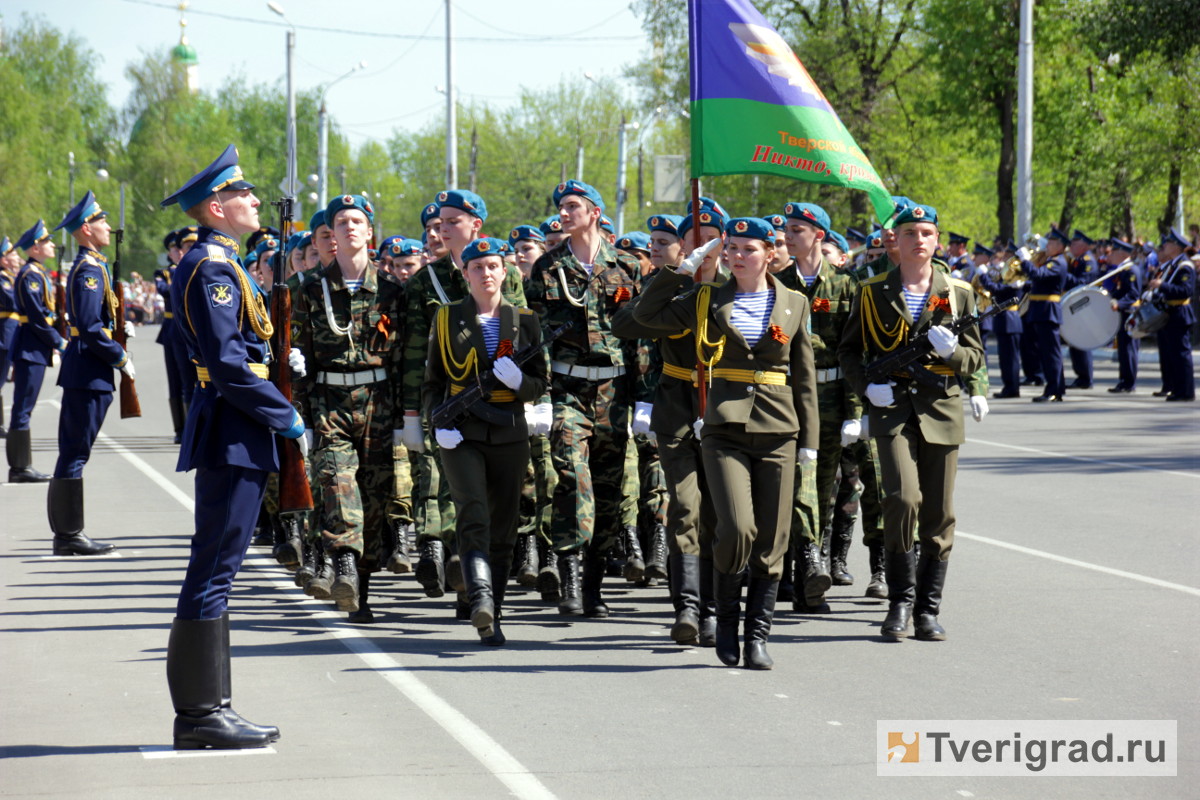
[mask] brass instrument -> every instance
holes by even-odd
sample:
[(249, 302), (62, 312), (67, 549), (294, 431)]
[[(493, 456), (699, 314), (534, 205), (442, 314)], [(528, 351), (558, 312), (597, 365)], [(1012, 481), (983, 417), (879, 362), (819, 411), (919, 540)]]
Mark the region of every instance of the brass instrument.
[(977, 296), (977, 308), (980, 313), (987, 311), (992, 304), (992, 293), (981, 285), (981, 271), (977, 268), (976, 273), (970, 282)]

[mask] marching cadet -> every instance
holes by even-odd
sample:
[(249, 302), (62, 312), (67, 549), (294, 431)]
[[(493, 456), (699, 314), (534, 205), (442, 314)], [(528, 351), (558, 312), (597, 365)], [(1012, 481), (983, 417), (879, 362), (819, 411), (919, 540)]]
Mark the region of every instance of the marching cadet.
[[(1077, 228), (1073, 232), (1069, 246), (1071, 257), (1068, 267), (1068, 278), (1064, 288), (1067, 290), (1084, 285), (1100, 277), (1099, 264), (1090, 250), (1095, 241)], [(1091, 389), (1093, 381), (1093, 363), (1091, 351), (1069, 347), (1069, 352), (1076, 379), (1066, 388), (1079, 389)]]
[(317, 266), (329, 266), (335, 263), (337, 244), (332, 229), (325, 222), (325, 209), (319, 209), (310, 217), (309, 228), (312, 235), (311, 239), (312, 247), (316, 253)]
[(533, 265), (540, 256), (546, 252), (546, 239), (543, 233), (536, 227), (529, 225), (518, 225), (509, 232), (508, 243), (513, 250), (515, 263), (520, 270), (523, 280), (528, 280), (532, 271)]
[(782, 214), (775, 213), (763, 218), (771, 224), (775, 232), (774, 247), (774, 257), (768, 269), (774, 274), (782, 270), (791, 262), (791, 256), (787, 249), (786, 233), (787, 218)]
[(1109, 251), (1106, 257), (1108, 267), (1115, 269), (1126, 267), (1125, 271), (1114, 274), (1104, 284), (1112, 299), (1112, 305), (1121, 315), (1116, 337), (1119, 373), (1118, 382), (1107, 390), (1111, 393), (1134, 393), (1136, 386), (1140, 345), (1140, 339), (1133, 338), (1125, 326), (1139, 302), (1142, 279), (1139, 268), (1132, 259), (1134, 245), (1114, 236), (1109, 243)]
[(848, 245), (847, 254), (853, 249), (864, 247), (868, 242), (867, 236), (857, 229), (849, 226), (844, 233), (844, 238)]
[(539, 225), (539, 230), (545, 238), (546, 246), (547, 251), (552, 250), (564, 241), (570, 236), (564, 231), (561, 218), (556, 214), (549, 217)]
[[(19, 324), (14, 283), (19, 265), (19, 253), (6, 235), (0, 243), (0, 390), (7, 381), (10, 369), (10, 354)], [(7, 437), (7, 430), (4, 424), (3, 401), (0, 397), (0, 437)]]
[(6, 453), (9, 466), (8, 483), (47, 482), (51, 477), (32, 468), (31, 416), (39, 395), (46, 370), (66, 348), (67, 342), (54, 328), (56, 308), (55, 292), (43, 265), (47, 259), (55, 257), (55, 246), (43, 220), (39, 220), (18, 239), (16, 247), (26, 251), (28, 259), (20, 271), (15, 282), (15, 293), (19, 327), (9, 354), (13, 367), (13, 406), (6, 443)]
[(1033, 398), (1033, 402), (1062, 402), (1065, 388), (1059, 331), (1062, 317), (1060, 301), (1068, 280), (1067, 263), (1063, 253), (1070, 239), (1053, 225), (1047, 237), (1045, 264), (1039, 266), (1022, 254), (1022, 267), (1028, 276), (1029, 308), (1025, 317), (1026, 322), (1031, 323), (1045, 381), (1044, 394)]
[(174, 433), (174, 444), (180, 444), (187, 406), (190, 402), (195, 382), (194, 368), (181, 342), (175, 334), (174, 312), (171, 303), (171, 287), (176, 267), (183, 254), (180, 247), (181, 238), (186, 234), (194, 236), (194, 232), (182, 228), (168, 233), (163, 240), (168, 260), (167, 266), (153, 273), (157, 292), (164, 299), (164, 318), (155, 342), (162, 346), (167, 376), (168, 390), (168, 402)]
[(1167, 323), (1158, 333), (1157, 338), (1166, 400), (1174, 402), (1190, 402), (1195, 400), (1195, 383), (1191, 350), (1191, 326), (1197, 317), (1191, 304), (1196, 274), (1195, 268), (1185, 251), (1189, 243), (1176, 229), (1170, 229), (1161, 239), (1159, 247), (1160, 269), (1157, 276), (1147, 283), (1148, 290), (1165, 299), (1168, 311)]
[(400, 237), (388, 247), (391, 263), (389, 271), (403, 286), (418, 271), (422, 268), (421, 260), (423, 246), (419, 240)]
[(426, 265), (445, 257), (448, 251), (440, 232), (439, 206), (437, 202), (426, 204), (421, 213), (421, 223), (423, 227), (423, 243), (426, 256)]
[(113, 340), (112, 333), (116, 325), (123, 325), (126, 336), (135, 336), (133, 323), (120, 319), (120, 307), (113, 289), (106, 258), (100, 251), (110, 243), (110, 226), (92, 191), (88, 191), (80, 202), (66, 214), (55, 230), (66, 229), (80, 245), (67, 282), (65, 297), (71, 324), (69, 345), (63, 355), (57, 384), (63, 388), (58, 430), (58, 462), (48, 488), (47, 505), (55, 555), (101, 555), (115, 550), (115, 545), (96, 542), (84, 533), (84, 498), (82, 474), (110, 404), (114, 392), (113, 370), (118, 370), (133, 380), (135, 372), (127, 351)]
[(384, 566), (393, 552), (387, 513), (395, 488), (393, 440), (398, 444), (401, 419), (398, 395), (402, 353), (399, 347), (403, 309), (403, 291), (399, 284), (382, 278), (368, 255), (374, 220), (373, 208), (363, 195), (344, 195), (334, 198), (325, 210), (325, 224), (333, 231), (337, 247), (336, 260), (300, 290), (293, 315), (294, 345), (304, 354), (308, 371), (294, 383), (294, 400), (312, 434), (314, 473), (324, 490), (318, 524), (325, 551), (333, 557), (335, 576), (329, 592), (339, 610), (350, 612), (352, 622), (370, 622), (373, 618), (368, 606), (369, 574)]
[[(1015, 306), (994, 318), (992, 330), (996, 337), (998, 360), (1003, 386), (1002, 390), (993, 394), (997, 400), (1020, 397), (1020, 357), (1023, 328), (1022, 318)], [(988, 264), (995, 253), (978, 241), (973, 252), (978, 262), (975, 277), (981, 289), (989, 293), (993, 302), (1007, 302), (1023, 293), (1021, 287), (1003, 283), (989, 271)]]
[(822, 207), (810, 203), (788, 202), (782, 211), (788, 220), (786, 232), (789, 252), (793, 257), (793, 266), (777, 274), (780, 283), (807, 298), (810, 312), (810, 337), (816, 374), (816, 396), (819, 415), (818, 454), (814, 463), (798, 462), (791, 525), (791, 539), (797, 565), (803, 564), (803, 590), (792, 597), (795, 610), (810, 613), (829, 613), (824, 593), (831, 587), (832, 577), (824, 562), (822, 550), (828, 549), (831, 562), (838, 564), (843, 581), (852, 580), (845, 568), (851, 542), (850, 531), (842, 531), (837, 541), (824, 542), (825, 531), (831, 524), (835, 482), (843, 447), (857, 440), (861, 432), (862, 401), (847, 385), (838, 361), (837, 350), (857, 288), (855, 278), (835, 271), (823, 255), (821, 245), (831, 229), (829, 215)]
[[(917, 639), (941, 640), (946, 637), (938, 618), (954, 531), (953, 493), (959, 445), (965, 440), (959, 378), (966, 379), (983, 364), (982, 346), (975, 327), (956, 337), (943, 323), (975, 311), (973, 287), (933, 268), (932, 259), (938, 240), (937, 211), (917, 203), (902, 210), (895, 220), (900, 260), (898, 269), (863, 282), (839, 348), (840, 360), (852, 387), (870, 401), (870, 433), (878, 443), (884, 490), (884, 519), (889, 610), (882, 627), (884, 637), (896, 639), (910, 636), (915, 614)], [(923, 367), (941, 378), (941, 386), (930, 387), (898, 374), (886, 383), (868, 383), (864, 368), (874, 360), (913, 340), (916, 334), (926, 334), (933, 350)], [(914, 531), (921, 539), (920, 562), (914, 552)]]
[[(599, 192), (581, 181), (569, 180), (558, 185), (552, 195), (568, 240), (539, 258), (529, 281), (529, 306), (539, 313), (544, 331), (570, 322), (574, 327), (551, 345), (551, 390), (554, 422), (550, 434), (552, 458), (558, 477), (553, 500), (552, 523), (553, 547), (558, 556), (561, 587), (560, 614), (605, 617), (610, 611), (600, 596), (606, 555), (613, 546), (621, 522), (620, 507), (626, 450), (634, 402), (638, 399), (635, 373), (639, 365), (637, 341), (621, 341), (610, 328), (614, 314), (637, 293), (635, 260), (614, 250), (598, 226), (604, 206)], [(578, 573), (582, 556), (584, 569), (582, 590)], [(634, 557), (627, 541), (627, 557)]]
[[(805, 296), (787, 289), (768, 273), (776, 233), (766, 220), (736, 217), (725, 226), (732, 279), (718, 288), (703, 285), (680, 296), (678, 278), (699, 266), (687, 261), (677, 269), (665, 268), (649, 286), (634, 315), (637, 322), (669, 332), (694, 331), (699, 347), (715, 348), (705, 364), (711, 382), (705, 415), (693, 424), (700, 439), (708, 484), (717, 518), (714, 553), (717, 628), (715, 648), (722, 663), (734, 667), (742, 658), (749, 669), (770, 669), (774, 664), (766, 650), (787, 542), (795, 465), (815, 460), (818, 441), (817, 390), (809, 328), (809, 304)], [(749, 570), (743, 654), (739, 654), (738, 634), (743, 578)]]
[[(518, 509), (524, 470), (516, 468), (529, 460), (529, 434), (526, 422), (525, 403), (546, 403), (548, 361), (540, 346), (540, 324), (534, 311), (515, 307), (504, 299), (501, 289), (507, 273), (499, 239), (485, 238), (472, 241), (460, 254), (470, 294), (463, 300), (440, 307), (435, 316), (422, 391), (425, 416), (430, 419), (436, 407), (447, 397), (457, 395), (488, 368), (501, 384), (482, 400), (512, 420), (502, 426), (470, 415), (456, 428), (435, 428), (442, 466), (455, 506), (456, 535), (470, 606), (470, 620), (484, 644), (498, 647), (506, 641), (500, 626), (503, 601), (517, 535)], [(520, 366), (511, 357), (528, 346), (539, 347), (536, 355)]]
[(821, 241), (821, 251), (823, 256), (837, 272), (841, 272), (842, 268), (846, 264), (849, 246), (845, 238), (835, 230), (829, 230), (826, 239)]
[(599, 228), (601, 232), (606, 238), (609, 244), (615, 246), (617, 237), (614, 224), (611, 219), (602, 213), (599, 222)]
[[(180, 315), (178, 329), (191, 353), (199, 381), (187, 417), (177, 470), (196, 470), (195, 523), (190, 556), (168, 642), (166, 661), (167, 679), (175, 711), (174, 744), (176, 749), (264, 747), (279, 738), (278, 727), (251, 724), (231, 708), (228, 594), (242, 562), (260, 509), (268, 475), (279, 470), (276, 435), (295, 440), (304, 455), (304, 420), (267, 378), (271, 326), (263, 298), (240, 263), (237, 237), (258, 229), (258, 202), (237, 163), (237, 151), (231, 144), (219, 157), (161, 203), (163, 208), (176, 203), (200, 225), (197, 244), (180, 262), (173, 285), (173, 306)], [(298, 352), (286, 354), (297, 373), (305, 369)]]
[[(1020, 314), (1022, 318), (1022, 335), (1020, 341), (1020, 354), (1021, 372), (1025, 376), (1019, 385), (1040, 387), (1045, 385), (1045, 377), (1037, 338), (1034, 332), (1031, 318), (1027, 318), (1027, 314)], [(998, 272), (1002, 272), (1005, 264), (1012, 258), (1020, 258), (1018, 254), (1019, 248), (1012, 239), (1004, 240), (996, 236), (999, 243), (996, 249), (998, 257)], [(1017, 285), (1022, 295), (1028, 294), (1029, 289), (1028, 281), (1022, 278)]]

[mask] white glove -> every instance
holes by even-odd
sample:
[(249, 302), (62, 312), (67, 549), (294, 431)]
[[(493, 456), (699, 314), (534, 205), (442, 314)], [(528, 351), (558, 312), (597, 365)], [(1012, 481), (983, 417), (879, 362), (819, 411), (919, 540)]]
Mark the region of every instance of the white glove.
[(306, 376), (306, 361), (301, 351), (297, 348), (292, 347), (289, 352), (288, 359), (289, 365), (294, 375), (300, 377)]
[(676, 270), (678, 274), (689, 276), (694, 275), (708, 255), (722, 243), (719, 237), (702, 245), (685, 258)]
[(518, 391), (523, 382), (523, 374), (519, 366), (509, 356), (505, 356), (495, 361), (493, 365), (493, 373), (497, 379), (514, 392)]
[(815, 461), (817, 457), (817, 450), (808, 448), (800, 448), (798, 451), (798, 460), (800, 465), (806, 465)]
[(547, 403), (526, 406), (526, 419), (528, 431), (531, 436), (548, 434), (552, 426), (553, 416), (552, 404)]
[(314, 443), (314, 430), (311, 428), (306, 428), (302, 437), (305, 442), (305, 446), (307, 450), (311, 450)]
[(969, 398), (973, 416), (976, 422), (982, 422), (989, 412), (989, 407), (985, 396), (976, 395)]
[(402, 436), (403, 442), (409, 451), (419, 453), (424, 452), (425, 448), (424, 443), (424, 434), (419, 416), (411, 416), (405, 415), (402, 431)]
[(52, 352), (51, 359), (51, 364), (52, 368), (59, 368), (61, 360), (60, 355), (58, 350)]
[(869, 416), (865, 415), (861, 419), (861, 429), (860, 440), (866, 441), (870, 438), (869, 425)]
[(942, 359), (948, 359), (952, 357), (958, 346), (958, 336), (944, 326), (933, 326), (928, 333), (928, 339), (934, 350)]
[(127, 320), (124, 323), (124, 330), (126, 338), (136, 338), (136, 327), (131, 321)]
[(635, 411), (632, 426), (632, 430), (634, 434), (648, 435), (650, 431), (652, 404), (640, 401), (635, 403)]
[(847, 419), (842, 423), (841, 430), (841, 443), (842, 447), (848, 447), (860, 438), (862, 433), (862, 424), (860, 420), (856, 419)]
[(299, 449), (302, 459), (307, 461), (310, 450), (311, 442), (310, 438), (312, 433), (311, 429), (306, 429), (305, 433), (296, 439), (295, 440)]
[(1023, 261), (1029, 261), (1032, 255), (1027, 247), (1023, 246), (1018, 249), (1016, 253), (1017, 257)]
[(131, 360), (127, 358), (125, 364), (120, 368), (120, 372), (122, 373), (131, 380), (135, 380), (135, 374), (136, 374), (134, 366)]
[(462, 435), (457, 429), (435, 429), (435, 438), (440, 448), (450, 450), (458, 446), (464, 440)]
[(701, 439), (701, 432), (704, 426), (704, 422), (702, 418), (697, 418), (694, 422), (692, 426), (697, 439)]
[(874, 383), (867, 386), (866, 393), (867, 399), (874, 405), (878, 407), (887, 407), (894, 404), (894, 396), (892, 388), (895, 383), (890, 381), (886, 384)]

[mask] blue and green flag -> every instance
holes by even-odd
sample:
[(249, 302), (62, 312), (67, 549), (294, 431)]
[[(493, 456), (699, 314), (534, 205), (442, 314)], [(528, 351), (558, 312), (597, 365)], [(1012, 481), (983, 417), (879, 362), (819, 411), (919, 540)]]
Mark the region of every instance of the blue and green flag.
[(692, 177), (732, 174), (773, 174), (808, 182), (843, 186), (867, 192), (880, 221), (891, 218), (895, 207), (889, 192), (868, 160), (788, 44), (748, 0), (689, 0), (689, 26), (690, 30)]

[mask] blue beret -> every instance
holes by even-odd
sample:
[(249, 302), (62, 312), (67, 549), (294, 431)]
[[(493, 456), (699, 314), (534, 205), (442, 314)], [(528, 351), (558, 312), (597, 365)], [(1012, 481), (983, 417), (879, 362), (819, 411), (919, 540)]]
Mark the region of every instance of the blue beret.
[(66, 229), (68, 233), (74, 233), (84, 224), (107, 216), (107, 212), (102, 210), (93, 193), (89, 190), (79, 202), (73, 208), (69, 210), (54, 230)]
[(43, 220), (39, 219), (31, 228), (24, 232), (15, 245), (20, 249), (27, 250), (42, 241), (50, 238), (52, 234), (47, 230)]
[(312, 244), (312, 231), (304, 231), (300, 233), (300, 239), (296, 247), (302, 250)]
[(299, 247), (301, 241), (304, 237), (304, 233), (297, 232), (290, 235), (285, 246), (285, 254), (290, 254), (298, 245)]
[[(715, 214), (721, 221), (722, 228), (730, 218), (728, 214), (716, 200), (707, 196), (702, 196), (699, 198), (701, 210), (707, 209)], [(687, 206), (687, 214), (689, 215), (693, 212), (693, 207), (690, 200)]]
[(558, 233), (562, 232), (561, 218), (557, 215), (552, 215), (539, 225), (539, 230), (543, 235), (547, 235), (551, 233)]
[(471, 260), (490, 255), (503, 256), (507, 249), (507, 243), (499, 239), (491, 237), (484, 237), (472, 241), (462, 252), (461, 259), (464, 265)]
[(850, 240), (865, 244), (867, 241), (867, 237), (860, 231), (854, 228), (847, 228), (845, 232), (845, 239)]
[(612, 220), (602, 213), (597, 224), (599, 228), (615, 235), (615, 228)]
[(890, 196), (894, 204), (894, 210), (892, 215), (893, 221), (904, 209), (915, 205), (914, 201), (907, 197), (903, 196)]
[(1186, 248), (1190, 246), (1188, 240), (1184, 238), (1180, 232), (1174, 228), (1170, 228), (1161, 238), (1160, 246), (1170, 243), (1177, 243), (1181, 248)]
[(649, 217), (646, 221), (647, 228), (652, 232), (663, 232), (677, 236), (679, 235), (679, 226), (684, 217), (676, 215), (660, 214)]
[(990, 257), (994, 255), (994, 250), (985, 246), (980, 242), (976, 242), (972, 252), (976, 255), (984, 255)]
[(786, 229), (786, 222), (787, 218), (782, 214), (777, 213), (763, 217), (772, 224), (776, 231), (782, 231)]
[[(702, 206), (699, 214), (701, 227), (711, 227), (720, 231), (723, 230), (728, 220), (713, 209)], [(694, 218), (690, 213), (685, 215), (678, 225), (678, 235), (681, 239), (692, 229)]]
[(185, 212), (197, 205), (210, 195), (218, 191), (233, 191), (253, 189), (254, 185), (244, 180), (238, 161), (238, 152), (234, 145), (230, 144), (217, 159), (190, 179), (178, 191), (161, 201), (161, 207), (166, 207), (177, 202)]
[(1095, 244), (1094, 240), (1086, 235), (1080, 229), (1075, 229), (1071, 237), (1072, 241), (1081, 241), (1089, 245)]
[(253, 252), (253, 259), (257, 260), (261, 259), (263, 255), (269, 251), (277, 251), (280, 243), (277, 239), (268, 236), (261, 239), (256, 246)]
[(1110, 241), (1110, 243), (1113, 249), (1120, 249), (1132, 253), (1134, 250), (1134, 246), (1130, 243), (1114, 236)]
[(380, 253), (387, 251), (390, 245), (394, 242), (401, 241), (404, 237), (400, 235), (392, 235), (394, 236), (389, 236), (382, 239), (379, 244), (379, 249)]
[(876, 249), (884, 247), (883, 234), (882, 229), (874, 229), (871, 233), (867, 242), (868, 248), (872, 248)]
[(530, 225), (518, 225), (511, 230), (508, 237), (508, 244), (513, 245), (520, 241), (527, 240), (537, 242), (545, 242), (545, 237), (539, 229)]
[(850, 252), (850, 248), (844, 236), (836, 231), (829, 231), (827, 235), (827, 241), (830, 241), (836, 245), (843, 254)]
[(309, 230), (314, 233), (320, 226), (326, 226), (325, 211), (326, 210), (322, 209), (315, 212), (310, 219), (309, 226)]
[(650, 248), (650, 237), (648, 233), (637, 231), (631, 231), (620, 236), (617, 240), (616, 245), (618, 249), (627, 251), (631, 250), (649, 252)]
[[(262, 226), (248, 237), (246, 248), (247, 252), (253, 251), (264, 237), (272, 237), (278, 239), (280, 235), (279, 231), (270, 226)], [(181, 245), (182, 243), (182, 234), (181, 232)]]
[(773, 245), (775, 237), (775, 228), (764, 219), (751, 217), (731, 218), (726, 224), (724, 230), (726, 235), (758, 239)]
[(488, 214), (485, 203), (481, 197), (475, 193), (467, 190), (451, 189), (440, 192), (437, 196), (437, 202), (439, 210), (443, 207), (450, 207), (462, 210), (482, 220), (486, 220)]
[(953, 232), (948, 233), (948, 240), (950, 244), (966, 244), (970, 241), (969, 237), (964, 236)]
[(589, 184), (572, 179), (559, 184), (553, 192), (553, 201), (556, 207), (561, 205), (562, 199), (569, 195), (578, 195), (588, 200), (603, 212), (605, 209), (605, 205), (599, 192)]
[(811, 224), (826, 232), (830, 231), (830, 218), (827, 212), (817, 204), (798, 202), (788, 202), (783, 209), (786, 217)]
[(325, 210), (326, 224), (332, 228), (337, 214), (342, 211), (358, 208), (367, 216), (368, 222), (373, 223), (374, 217), (372, 204), (362, 195), (354, 195), (348, 194), (333, 198), (327, 206)]
[(421, 221), (422, 227), (427, 226), (430, 220), (438, 218), (439, 212), (439, 207), (436, 202), (426, 205), (421, 212)]
[(422, 242), (411, 238), (393, 237), (394, 241), (389, 244), (387, 248), (387, 253), (394, 257), (400, 257), (416, 255), (421, 255), (424, 248)]
[(934, 207), (926, 205), (914, 204), (904, 207), (896, 217), (894, 223), (894, 228), (903, 224), (921, 222), (937, 225), (938, 219), (937, 211)]
[(8, 236), (4, 236), (2, 241), (0, 241), (0, 257), (6, 255), (15, 248)]
[(1061, 231), (1055, 226), (1051, 225), (1051, 229), (1046, 238), (1049, 240), (1057, 240), (1065, 244), (1069, 243), (1069, 239), (1066, 234)]

